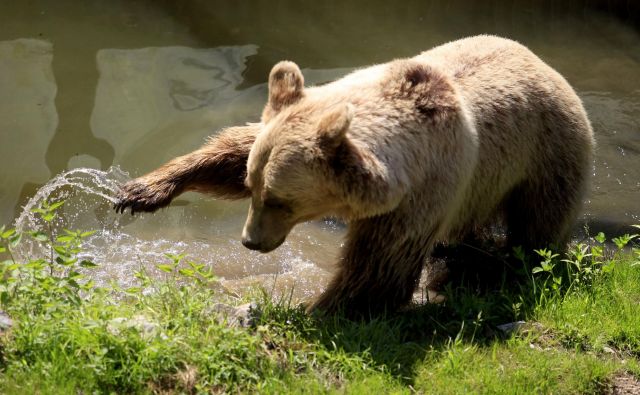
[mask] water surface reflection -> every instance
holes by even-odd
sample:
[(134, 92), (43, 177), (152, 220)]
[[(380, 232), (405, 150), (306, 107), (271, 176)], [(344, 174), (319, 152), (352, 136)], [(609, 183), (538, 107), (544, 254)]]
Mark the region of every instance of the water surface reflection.
[[(579, 228), (588, 219), (593, 230), (603, 229), (611, 234), (640, 219), (640, 36), (635, 28), (592, 6), (603, 2), (574, 0), (563, 2), (437, 0), (394, 3), (379, 1), (330, 2), (294, 1), (235, 3), (223, 1), (162, 1), (36, 0), (0, 4), (0, 127), (0, 223), (10, 223), (38, 188), (64, 170), (85, 167), (106, 170), (115, 164), (136, 177), (175, 156), (198, 147), (208, 135), (225, 126), (257, 120), (266, 99), (266, 80), (272, 64), (283, 59), (295, 60), (302, 67), (308, 84), (327, 82), (358, 67), (414, 54), (444, 42), (479, 33), (492, 33), (520, 40), (569, 79), (584, 101), (596, 133), (598, 148), (593, 170), (594, 178)], [(102, 259), (123, 265), (119, 273), (130, 271), (135, 262), (124, 250), (152, 251), (161, 260), (164, 250), (184, 249), (216, 267), (220, 275), (236, 280), (287, 273), (311, 293), (324, 281), (341, 240), (342, 229), (328, 224), (306, 224), (298, 227), (282, 251), (264, 257), (247, 251), (238, 243), (247, 203), (217, 202), (188, 193), (159, 215), (117, 220), (121, 243), (101, 246)], [(89, 228), (102, 225), (100, 221), (116, 221), (101, 202), (73, 222), (74, 226)]]

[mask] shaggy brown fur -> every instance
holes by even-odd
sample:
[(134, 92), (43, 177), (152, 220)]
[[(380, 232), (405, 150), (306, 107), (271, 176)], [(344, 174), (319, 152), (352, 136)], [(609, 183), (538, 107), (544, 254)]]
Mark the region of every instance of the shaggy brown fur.
[(251, 197), (251, 205), (243, 233), (243, 245), (266, 253), (279, 246), (296, 223), (325, 216), (336, 216), (349, 222), (349, 229), (334, 279), (312, 308), (329, 312), (345, 309), (354, 312), (393, 310), (409, 302), (424, 264), (436, 241), (451, 241), (464, 236), (498, 216), (504, 216), (510, 242), (530, 248), (565, 242), (581, 203), (594, 145), (592, 131), (581, 102), (566, 81), (527, 49), (514, 41), (488, 36), (478, 36), (443, 45), (414, 57), (366, 68), (324, 86), (304, 88), (302, 73), (294, 63), (284, 61), (275, 66), (269, 77), (269, 99), (260, 124), (229, 130), (210, 141), (206, 146), (124, 186), (116, 208), (153, 211), (184, 190), (198, 190), (226, 198)]
[(129, 207), (132, 215), (141, 211), (152, 212), (166, 206), (177, 196), (186, 191), (193, 191), (209, 194), (215, 197), (226, 199), (240, 199), (250, 197), (250, 192), (244, 184), (246, 173), (246, 162), (251, 148), (260, 129), (259, 124), (250, 124), (245, 126), (228, 128), (218, 134), (215, 138), (211, 138), (203, 147), (189, 154), (174, 159), (149, 174), (135, 179), (122, 186), (115, 207), (116, 211), (124, 212)]

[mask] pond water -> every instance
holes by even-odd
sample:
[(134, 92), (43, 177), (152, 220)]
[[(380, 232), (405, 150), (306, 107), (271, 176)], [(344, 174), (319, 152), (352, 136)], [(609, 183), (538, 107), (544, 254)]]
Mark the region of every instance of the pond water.
[[(65, 197), (67, 201), (58, 226), (99, 230), (88, 242), (87, 254), (103, 265), (101, 280), (113, 279), (128, 284), (136, 268), (164, 262), (163, 252), (187, 252), (192, 259), (211, 265), (230, 287), (241, 288), (254, 281), (270, 283), (277, 277), (279, 285), (294, 286), (297, 297), (318, 293), (329, 278), (344, 228), (329, 221), (299, 225), (283, 246), (272, 254), (262, 255), (243, 248), (239, 241), (248, 203), (218, 201), (186, 193), (161, 213), (132, 218), (114, 214), (109, 199), (117, 182), (143, 174), (175, 156), (189, 152), (222, 127), (257, 120), (266, 99), (266, 82), (270, 67), (282, 58), (299, 63), (308, 85), (327, 82), (363, 65), (409, 56), (450, 40), (481, 33), (502, 35), (524, 43), (566, 77), (583, 99), (596, 133), (598, 147), (593, 169), (594, 177), (577, 230), (588, 224), (591, 231), (604, 230), (612, 235), (625, 231), (627, 226), (640, 221), (640, 33), (634, 26), (590, 6), (598, 1), (570, 1), (560, 7), (552, 2), (508, 1), (412, 1), (395, 4), (386, 1), (342, 2), (280, 1), (276, 2), (170, 1), (37, 0), (26, 2), (0, 1), (0, 222), (28, 229), (40, 226), (27, 210), (43, 198)], [(38, 254), (37, 246), (24, 246), (22, 255)]]

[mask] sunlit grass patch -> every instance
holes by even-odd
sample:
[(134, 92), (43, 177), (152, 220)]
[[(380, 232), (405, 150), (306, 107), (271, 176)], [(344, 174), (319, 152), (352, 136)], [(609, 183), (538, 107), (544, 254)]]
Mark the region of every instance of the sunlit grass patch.
[(609, 361), (601, 361), (594, 355), (583, 354), (563, 349), (550, 348), (545, 349), (521, 339), (515, 339), (507, 342), (496, 342), (486, 347), (482, 347), (464, 342), (452, 342), (443, 349), (431, 354), (419, 371), (416, 380), (416, 388), (427, 393), (442, 394), (473, 393), (517, 394), (534, 393), (597, 393), (607, 386), (609, 375), (616, 370), (615, 364)]
[[(0, 286), (0, 309), (14, 321), (0, 336), (0, 392), (5, 393), (355, 393), (569, 393), (610, 393), (618, 376), (632, 385), (640, 373), (640, 253), (631, 235), (614, 239), (615, 247), (606, 245), (603, 235), (574, 246), (565, 257), (543, 249), (530, 257), (517, 250), (514, 255), (522, 261), (524, 273), (518, 281), (504, 282), (495, 289), (455, 284), (446, 286), (444, 303), (415, 306), (399, 312), (357, 320), (309, 315), (286, 295), (274, 300), (270, 292), (253, 290), (240, 297), (227, 291), (209, 269), (181, 255), (168, 255), (166, 262), (155, 262), (135, 274), (136, 284), (123, 290), (116, 286), (99, 287), (90, 280), (95, 263), (79, 258), (85, 232), (66, 230), (59, 234), (45, 233), (20, 234), (3, 228), (0, 232), (1, 273)], [(30, 237), (48, 247), (49, 258), (18, 263), (12, 253), (23, 237)], [(38, 209), (44, 222), (52, 221), (60, 204), (47, 204)], [(508, 331), (501, 325), (523, 320)], [(251, 310), (235, 307), (252, 300)]]

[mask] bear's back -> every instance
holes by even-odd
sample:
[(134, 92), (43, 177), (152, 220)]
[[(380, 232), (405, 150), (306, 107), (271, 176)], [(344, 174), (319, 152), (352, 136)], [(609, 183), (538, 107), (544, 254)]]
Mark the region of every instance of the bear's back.
[[(418, 55), (413, 59), (430, 65), (447, 75), (463, 103), (473, 117), (479, 142), (478, 161), (464, 209), (460, 216), (482, 222), (492, 213), (493, 205), (484, 203), (498, 200), (519, 184), (540, 178), (545, 169), (541, 168), (541, 163), (553, 163), (556, 168), (572, 172), (574, 168), (583, 168), (588, 165), (595, 144), (591, 127), (581, 101), (575, 92), (563, 77), (524, 46), (512, 40), (491, 36), (476, 36), (448, 43)], [(469, 223), (462, 228), (470, 228)]]

